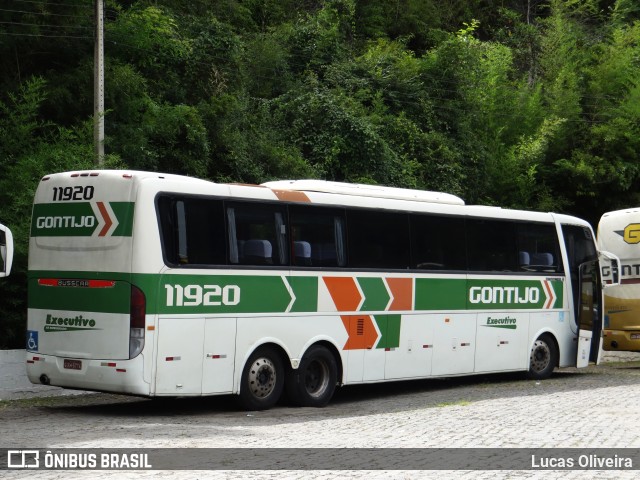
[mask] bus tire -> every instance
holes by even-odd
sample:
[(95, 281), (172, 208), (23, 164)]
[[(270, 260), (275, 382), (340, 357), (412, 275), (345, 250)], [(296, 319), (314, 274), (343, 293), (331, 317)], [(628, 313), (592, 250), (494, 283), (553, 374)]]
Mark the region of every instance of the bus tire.
[(239, 399), (243, 408), (247, 410), (263, 410), (271, 408), (277, 403), (281, 396), (284, 386), (284, 369), (282, 359), (275, 349), (268, 347), (263, 347), (256, 350), (250, 357), (244, 367), (241, 380)]
[(327, 405), (334, 394), (337, 382), (337, 365), (335, 357), (325, 346), (315, 345), (308, 349), (302, 359), (299, 367), (295, 370), (291, 370), (286, 385), (288, 397), (294, 405), (312, 407), (323, 407)]
[(551, 336), (547, 334), (542, 334), (533, 344), (530, 355), (530, 364), (528, 374), (528, 378), (537, 380), (549, 378), (558, 363), (559, 354), (556, 345)]

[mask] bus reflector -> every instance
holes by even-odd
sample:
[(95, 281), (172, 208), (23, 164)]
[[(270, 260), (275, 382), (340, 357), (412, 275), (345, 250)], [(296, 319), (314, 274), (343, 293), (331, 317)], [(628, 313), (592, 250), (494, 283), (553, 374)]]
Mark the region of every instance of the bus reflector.
[(138, 288), (132, 285), (131, 290), (130, 313), (130, 334), (129, 357), (130, 359), (136, 357), (142, 350), (144, 346), (145, 334), (146, 299), (143, 292)]

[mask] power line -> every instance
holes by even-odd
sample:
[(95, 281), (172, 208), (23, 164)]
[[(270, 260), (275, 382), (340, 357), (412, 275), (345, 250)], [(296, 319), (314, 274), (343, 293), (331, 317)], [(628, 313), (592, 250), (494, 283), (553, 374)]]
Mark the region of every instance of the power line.
[(93, 11), (93, 5), (85, 5), (74, 3), (68, 3), (37, 0), (12, 0), (13, 3), (25, 3), (43, 6), (50, 6), (63, 7), (78, 8), (85, 9)]
[(48, 24), (28, 23), (20, 22), (4, 21), (0, 21), (0, 24), (8, 25), (37, 27), (48, 28), (71, 29), (76, 29), (93, 30), (92, 27), (76, 25), (54, 25)]
[(52, 16), (70, 18), (88, 18), (85, 16), (81, 15), (63, 14), (47, 12), (26, 11), (24, 10), (4, 9), (0, 8), (0, 12), (17, 13), (32, 15), (47, 16)]
[(46, 34), (42, 34), (20, 33), (6, 32), (0, 31), (0, 35), (8, 36), (21, 37), (31, 37), (54, 38), (59, 38), (82, 39), (89, 39), (89, 40), (93, 39), (93, 36), (82, 36), (68, 35)]

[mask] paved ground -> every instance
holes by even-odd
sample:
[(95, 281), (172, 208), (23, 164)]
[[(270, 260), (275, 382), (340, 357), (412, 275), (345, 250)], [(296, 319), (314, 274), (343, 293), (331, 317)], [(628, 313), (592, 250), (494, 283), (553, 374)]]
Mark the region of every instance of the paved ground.
[[(341, 389), (327, 409), (316, 409), (279, 407), (266, 412), (244, 412), (237, 410), (231, 398), (152, 400), (101, 394), (29, 399), (28, 385), (1, 390), (23, 399), (0, 403), (0, 448), (245, 448), (248, 455), (257, 454), (265, 447), (296, 448), (331, 448), (348, 455), (358, 454), (353, 448), (554, 448), (640, 448), (640, 364), (635, 363), (611, 363), (585, 369), (567, 369), (542, 382), (522, 380), (520, 376), (506, 375), (395, 383)], [(636, 478), (637, 471), (434, 471), (386, 470), (391, 460), (382, 454), (370, 464), (375, 470), (338, 471), (296, 470), (227, 471), (83, 472), (56, 471), (2, 472), (5, 478), (85, 479), (154, 478), (224, 478), (237, 479), (260, 478), (398, 478), (474, 479), (519, 478), (605, 479)], [(36, 396), (61, 392), (53, 387), (37, 387)], [(276, 457), (265, 459), (265, 469), (287, 460)]]
[(25, 350), (0, 350), (0, 401), (14, 400), (31, 398), (82, 394), (87, 392), (80, 392), (71, 390), (67, 390), (57, 387), (31, 384), (26, 375), (25, 356)]

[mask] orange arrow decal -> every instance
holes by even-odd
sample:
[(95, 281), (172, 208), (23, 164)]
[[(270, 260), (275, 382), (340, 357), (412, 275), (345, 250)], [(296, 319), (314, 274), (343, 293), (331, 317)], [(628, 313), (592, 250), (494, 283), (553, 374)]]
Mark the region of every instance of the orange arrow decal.
[(392, 302), (388, 309), (390, 311), (412, 310), (413, 306), (413, 280), (410, 278), (387, 278), (386, 281), (393, 298)]
[(348, 277), (323, 277), (324, 282), (328, 289), (334, 303), (338, 311), (357, 311), (363, 300), (354, 278)]
[(113, 222), (109, 215), (109, 214), (103, 202), (97, 202), (98, 208), (102, 216), (105, 221), (105, 224), (100, 232), (98, 236), (105, 236), (113, 224)]
[(343, 348), (345, 350), (353, 350), (372, 349), (375, 345), (378, 339), (378, 333), (375, 327), (371, 316), (355, 315), (346, 315), (340, 317), (348, 334), (348, 338)]

